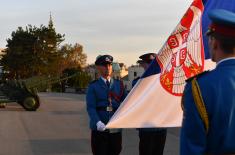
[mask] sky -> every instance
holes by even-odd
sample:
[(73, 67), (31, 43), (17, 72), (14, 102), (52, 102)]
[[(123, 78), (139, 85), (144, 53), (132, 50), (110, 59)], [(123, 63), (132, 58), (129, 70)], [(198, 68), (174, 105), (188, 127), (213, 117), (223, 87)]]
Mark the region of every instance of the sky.
[(51, 12), (53, 20), (57, 33), (65, 34), (65, 41), (61, 43), (63, 44), (67, 43), (72, 44), (78, 43), (84, 46), (84, 52), (88, 55), (87, 64), (93, 64), (97, 55), (109, 54), (113, 56), (115, 61), (124, 63), (128, 66), (135, 64), (139, 56), (148, 52), (153, 52), (157, 53), (166, 40), (169, 35), (174, 29), (192, 2), (192, 0), (6, 0), (1, 0), (0, 18), (1, 22), (0, 31), (0, 48), (4, 48), (6, 45), (6, 39), (11, 37), (11, 33), (16, 30), (19, 26), (24, 27), (29, 24), (37, 26), (44, 25), (48, 25), (50, 12)]

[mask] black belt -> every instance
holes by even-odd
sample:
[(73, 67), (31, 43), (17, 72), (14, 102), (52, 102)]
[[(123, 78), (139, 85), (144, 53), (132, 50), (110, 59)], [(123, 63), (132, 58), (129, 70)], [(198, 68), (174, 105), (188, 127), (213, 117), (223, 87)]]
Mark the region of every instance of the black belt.
[[(107, 111), (107, 107), (103, 107), (105, 106), (101, 107), (96, 107), (96, 110), (99, 111)], [(114, 108), (114, 106), (112, 112), (114, 112), (118, 109), (116, 108)]]

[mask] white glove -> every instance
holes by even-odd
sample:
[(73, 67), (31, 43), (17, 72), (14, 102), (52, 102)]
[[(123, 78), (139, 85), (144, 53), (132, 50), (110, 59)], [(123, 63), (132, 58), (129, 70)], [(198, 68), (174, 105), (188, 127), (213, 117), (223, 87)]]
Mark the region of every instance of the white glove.
[(103, 131), (107, 128), (105, 128), (105, 124), (103, 122), (99, 121), (98, 123), (97, 121), (96, 127), (97, 125), (97, 130), (99, 131)]

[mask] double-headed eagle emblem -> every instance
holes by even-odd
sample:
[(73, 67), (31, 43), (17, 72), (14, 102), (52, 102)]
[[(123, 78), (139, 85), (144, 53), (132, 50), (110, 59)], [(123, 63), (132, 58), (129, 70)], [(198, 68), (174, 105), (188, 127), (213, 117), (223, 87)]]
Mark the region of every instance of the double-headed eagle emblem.
[(170, 93), (178, 96), (182, 95), (184, 88), (185, 84), (185, 80), (203, 71), (204, 61), (204, 51), (202, 38), (201, 25), (201, 17), (203, 10), (203, 5), (199, 1), (195, 1), (195, 2), (188, 10), (176, 28), (170, 36), (165, 44), (158, 54), (157, 60), (161, 68), (160, 82), (164, 89)]

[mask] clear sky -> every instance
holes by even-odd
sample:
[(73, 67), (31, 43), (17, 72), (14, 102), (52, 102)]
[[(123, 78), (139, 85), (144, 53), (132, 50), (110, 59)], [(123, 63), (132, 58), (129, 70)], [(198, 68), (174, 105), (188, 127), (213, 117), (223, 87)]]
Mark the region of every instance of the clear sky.
[(62, 43), (81, 43), (84, 47), (84, 51), (88, 57), (88, 63), (93, 63), (97, 55), (102, 54), (109, 54), (114, 56), (115, 61), (123, 62), (127, 65), (135, 64), (138, 58), (138, 56), (147, 52), (157, 52), (166, 40), (168, 36), (173, 30), (193, 0), (1, 0), (0, 19), (1, 19), (0, 34), (0, 48), (4, 48), (6, 45), (6, 39), (10, 37), (12, 31), (16, 30), (20, 26), (24, 27), (28, 24), (39, 26), (42, 24), (47, 25), (49, 20), (49, 14), (52, 12), (54, 24), (58, 33), (65, 34), (65, 41)]

